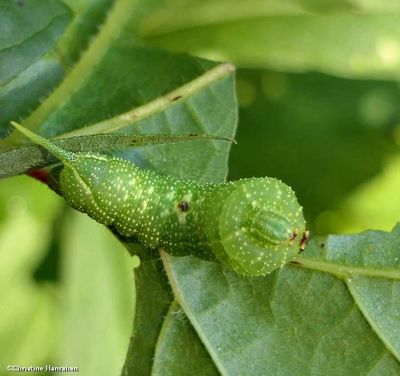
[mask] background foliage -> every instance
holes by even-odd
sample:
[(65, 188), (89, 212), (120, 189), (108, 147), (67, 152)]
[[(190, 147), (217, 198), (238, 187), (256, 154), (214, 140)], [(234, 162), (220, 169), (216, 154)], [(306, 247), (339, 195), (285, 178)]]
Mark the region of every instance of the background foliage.
[[(222, 181), (229, 170), (229, 179), (252, 176), (275, 176), (294, 188), (304, 208), (310, 230), (319, 234), (308, 247), (303, 266), (290, 266), (265, 278), (242, 279), (216, 265), (189, 258), (173, 259), (164, 254), (161, 260), (144, 260), (136, 273), (136, 291), (131, 269), (138, 264), (106, 229), (69, 208), (45, 186), (25, 176), (0, 181), (0, 285), (2, 304), (0, 311), (0, 374), (7, 364), (47, 364), (79, 366), (83, 375), (117, 375), (123, 365), (131, 335), (135, 290), (137, 294), (136, 330), (125, 362), (124, 374), (185, 374), (189, 366), (197, 374), (243, 374), (300, 375), (399, 375), (400, 326), (398, 296), (399, 230), (325, 238), (328, 233), (354, 233), (368, 229), (391, 230), (399, 219), (400, 207), (400, 123), (398, 74), (400, 67), (400, 7), (396, 1), (353, 0), (215, 1), (110, 0), (48, 1), (1, 0), (0, 5), (0, 128), (2, 136), (9, 134), (8, 120), (23, 120), (25, 125), (47, 136), (66, 133), (87, 134), (109, 129), (125, 133), (184, 133), (195, 131), (231, 136), (235, 131), (237, 116), (234, 80), (231, 68), (211, 61), (231, 61), (238, 67), (236, 78), (239, 111), (238, 144), (231, 148), (227, 170), (228, 145), (213, 142), (148, 147), (121, 153), (144, 167), (181, 177)], [(1, 142), (4, 150), (22, 140), (14, 134)], [(209, 60), (186, 56), (184, 52)], [(129, 113), (128, 120), (118, 115)]]

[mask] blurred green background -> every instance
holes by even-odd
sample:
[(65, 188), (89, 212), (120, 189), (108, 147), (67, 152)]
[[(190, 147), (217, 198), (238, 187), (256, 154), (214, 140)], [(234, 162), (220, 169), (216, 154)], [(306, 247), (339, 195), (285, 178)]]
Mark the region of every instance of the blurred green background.
[[(229, 179), (256, 176), (276, 176), (294, 188), (304, 208), (309, 228), (315, 233), (349, 233), (372, 229), (390, 230), (400, 218), (400, 107), (400, 13), (398, 1), (343, 1), (314, 0), (273, 2), (253, 0), (245, 3), (237, 1), (190, 1), (152, 2), (152, 11), (144, 15), (138, 30), (144, 42), (174, 51), (188, 52), (212, 59), (233, 61), (237, 66), (237, 89), (239, 104), (238, 144), (232, 147), (229, 168)], [(89, 375), (117, 375), (123, 363), (131, 331), (134, 303), (133, 262), (119, 242), (104, 228), (83, 215), (67, 208), (61, 199), (42, 184), (27, 177), (0, 180), (0, 360), (0, 375), (4, 372), (4, 364), (38, 365), (47, 364), (79, 366)], [(68, 2), (81, 18), (92, 10), (96, 22), (100, 23), (112, 1), (93, 1)]]
[(1, 181), (0, 188), (1, 215), (0, 230), (0, 294), (1, 298), (0, 320), (1, 374), (9, 374), (4, 370), (7, 364), (32, 365), (40, 366), (48, 364), (61, 366), (65, 365), (80, 367), (84, 375), (107, 375), (118, 374), (124, 361), (132, 326), (134, 296), (133, 261), (124, 248), (107, 229), (81, 214), (68, 209), (60, 198), (51, 191), (45, 185), (27, 177), (18, 177)]
[(400, 100), (399, 86), (397, 82), (373, 80), (352, 80), (319, 73), (285, 73), (268, 70), (239, 70), (237, 82), (240, 110), (240, 122), (237, 135), (238, 145), (233, 147), (230, 160), (230, 178), (257, 176), (275, 176), (292, 186), (304, 208), (309, 227), (316, 233), (339, 233), (356, 232), (371, 228), (390, 230), (399, 219), (400, 200), (397, 192), (399, 179), (400, 111), (398, 104)]

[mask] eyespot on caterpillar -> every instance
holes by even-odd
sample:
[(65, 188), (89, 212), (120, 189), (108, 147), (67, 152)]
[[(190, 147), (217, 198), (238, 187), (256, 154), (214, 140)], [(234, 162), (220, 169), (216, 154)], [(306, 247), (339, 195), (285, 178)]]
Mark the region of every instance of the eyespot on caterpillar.
[(24, 128), (19, 124), (11, 122), (15, 128), (33, 141), (46, 149), (61, 161), (63, 166), (59, 174), (59, 191), (69, 205), (112, 229), (124, 238), (135, 238), (147, 248), (162, 249), (174, 256), (192, 255), (206, 259), (217, 259), (229, 268), (242, 275), (251, 276), (263, 276), (282, 266), (294, 258), (304, 247), (307, 236), (302, 209), (290, 187), (275, 178), (253, 178), (218, 184), (200, 184), (193, 181), (184, 181), (168, 176), (163, 176), (151, 171), (142, 169), (129, 161), (103, 155), (90, 153), (74, 153), (64, 149)]

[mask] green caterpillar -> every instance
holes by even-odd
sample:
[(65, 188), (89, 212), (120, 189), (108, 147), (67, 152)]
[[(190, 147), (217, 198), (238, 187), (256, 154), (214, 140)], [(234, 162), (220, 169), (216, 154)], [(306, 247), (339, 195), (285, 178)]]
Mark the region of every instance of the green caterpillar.
[(64, 165), (59, 177), (60, 191), (68, 204), (74, 208), (87, 214), (98, 222), (113, 228), (122, 236), (136, 239), (146, 247), (154, 249), (161, 248), (173, 255), (181, 256), (189, 254), (208, 259), (217, 259), (230, 268), (240, 274), (250, 276), (263, 276), (280, 267), (295, 257), (304, 246), (307, 235), (302, 211), (292, 190), (280, 181), (272, 178), (254, 178), (219, 184), (201, 184), (191, 181), (182, 181), (169, 176), (162, 176), (150, 171), (141, 169), (129, 161), (97, 154), (83, 153), (72, 153), (33, 133), (16, 123), (11, 123), (14, 127), (57, 157)]

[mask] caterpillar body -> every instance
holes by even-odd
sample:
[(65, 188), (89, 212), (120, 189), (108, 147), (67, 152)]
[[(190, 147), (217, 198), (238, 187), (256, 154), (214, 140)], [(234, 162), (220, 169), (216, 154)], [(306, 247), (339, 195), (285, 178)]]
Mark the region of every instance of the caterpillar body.
[(184, 181), (168, 176), (163, 176), (151, 171), (142, 169), (129, 161), (97, 154), (70, 152), (33, 133), (16, 123), (12, 123), (15, 128), (59, 158), (63, 165), (59, 178), (60, 191), (69, 205), (76, 209), (85, 213), (102, 224), (112, 227), (123, 237), (135, 238), (146, 247), (156, 249), (161, 248), (173, 255), (181, 256), (190, 254), (207, 259), (217, 259), (230, 268), (240, 274), (250, 276), (263, 276), (280, 267), (295, 257), (303, 247), (307, 233), (301, 207), (298, 203), (293, 191), (285, 184), (274, 178), (253, 178), (218, 184), (200, 184), (193, 181)]

